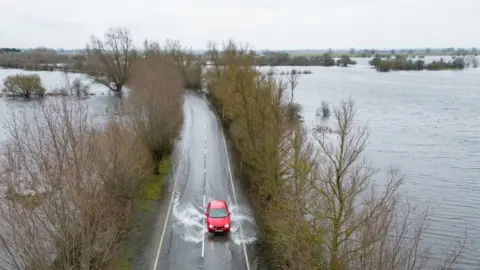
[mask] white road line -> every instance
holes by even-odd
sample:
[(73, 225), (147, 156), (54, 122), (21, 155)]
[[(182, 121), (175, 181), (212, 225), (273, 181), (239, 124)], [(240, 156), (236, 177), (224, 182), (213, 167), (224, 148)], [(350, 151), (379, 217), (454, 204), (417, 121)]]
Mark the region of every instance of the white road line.
[[(235, 186), (234, 186), (232, 173), (229, 159), (228, 150), (225, 137), (223, 130), (222, 124), (220, 122), (221, 133), (224, 145), (225, 152), (227, 161), (227, 166), (230, 178), (230, 183), (232, 187), (233, 196), (235, 204), (238, 206), (238, 202), (236, 196)], [(247, 270), (250, 270), (250, 265), (247, 252), (246, 250), (246, 246), (244, 242), (242, 242), (243, 250), (244, 251)], [(205, 128), (205, 143), (207, 138), (206, 127), (206, 121), (203, 109), (201, 109), (204, 120)], [(240, 226), (240, 235), (242, 239), (245, 239), (243, 232), (242, 226)], [(202, 256), (204, 251), (202, 247)], [(200, 104), (196, 99), (197, 104)], [(203, 242), (204, 244), (204, 240), (205, 236), (203, 238)], [(205, 150), (206, 152), (206, 147)]]
[[(236, 196), (235, 185), (234, 187), (232, 172), (231, 170), (227, 146), (222, 124), (220, 122), (221, 133), (223, 140), (224, 146), (227, 162), (227, 166), (229, 173), (230, 179), (230, 183), (232, 187), (232, 190), (235, 204), (238, 206), (238, 202)], [(246, 249), (246, 246), (244, 242), (242, 242), (243, 250), (244, 251), (247, 270), (250, 270), (250, 265)], [(240, 226), (240, 235), (242, 239), (246, 239), (244, 237), (242, 226)], [(199, 104), (200, 103), (196, 100), (197, 104)], [(203, 109), (202, 112), (203, 114)]]
[[(201, 109), (202, 116), (204, 123), (204, 180), (206, 185), (206, 174), (207, 176), (206, 167), (207, 141), (206, 120), (205, 115), (203, 109)], [(205, 233), (202, 238), (202, 258), (204, 258), (205, 252)], [(203, 208), (205, 212), (206, 196), (205, 191), (204, 189), (203, 200)], [(205, 221), (206, 217), (204, 216), (203, 215), (202, 224), (202, 232), (205, 228)], [(197, 103), (198, 105), (198, 100)]]
[(184, 139), (183, 143), (182, 152), (181, 152), (179, 164), (176, 172), (174, 176), (174, 184), (171, 197), (168, 208), (167, 214), (164, 225), (157, 251), (154, 264), (152, 270), (156, 270), (163, 242), (168, 222), (169, 222), (169, 218), (172, 207), (172, 204), (174, 199), (176, 186), (178, 181), (178, 174), (181, 167), (185, 150), (186, 146), (186, 143)]
[[(205, 116), (204, 119), (204, 136), (205, 144), (205, 148), (207, 147), (206, 142), (207, 144), (207, 130)], [(202, 109), (202, 113), (203, 115), (203, 111)]]
[[(230, 182), (232, 189), (234, 200), (238, 208), (238, 203), (236, 196), (235, 185), (234, 187), (232, 172), (231, 170), (229, 158), (227, 146), (225, 136), (223, 130), (222, 124), (220, 122), (221, 131), (224, 144), (224, 146), (227, 162), (227, 166), (229, 173), (230, 178)], [(243, 250), (244, 251), (247, 270), (250, 270), (250, 265), (247, 253), (246, 248), (245, 242), (242, 242)], [(242, 226), (240, 226), (240, 235), (243, 241), (245, 239), (244, 236)], [(238, 213), (238, 209), (237, 208), (237, 211)]]
[[(202, 239), (202, 258), (204, 258), (205, 248), (205, 234)], [(206, 198), (204, 193), (203, 198), (203, 207), (205, 210), (205, 202)], [(203, 218), (203, 222), (202, 231), (205, 227), (205, 215)]]

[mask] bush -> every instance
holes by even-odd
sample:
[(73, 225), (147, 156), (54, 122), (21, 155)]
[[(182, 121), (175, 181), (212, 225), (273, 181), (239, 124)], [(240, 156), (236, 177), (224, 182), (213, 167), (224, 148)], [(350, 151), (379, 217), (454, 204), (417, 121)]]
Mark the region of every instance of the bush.
[(42, 84), (40, 76), (36, 74), (26, 75), (20, 74), (12, 75), (7, 77), (4, 81), (4, 87), (3, 92), (5, 92), (7, 96), (29, 98), (33, 95), (40, 97), (44, 96), (46, 91)]
[(322, 101), (321, 106), (322, 116), (323, 118), (327, 118), (329, 117), (331, 112), (330, 113), (330, 108), (328, 103), (326, 101)]
[[(85, 97), (89, 95), (89, 86), (82, 83), (82, 80), (78, 78), (77, 78), (73, 80), (69, 88), (70, 88), (70, 95), (73, 95), (79, 97)], [(67, 81), (68, 83), (68, 79), (67, 77)]]

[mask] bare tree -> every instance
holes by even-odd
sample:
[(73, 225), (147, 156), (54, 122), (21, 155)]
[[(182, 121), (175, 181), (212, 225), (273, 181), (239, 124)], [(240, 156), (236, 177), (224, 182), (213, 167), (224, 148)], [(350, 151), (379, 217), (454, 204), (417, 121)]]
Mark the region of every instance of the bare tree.
[(184, 63), (186, 59), (185, 58), (186, 48), (183, 47), (178, 40), (173, 40), (167, 39), (165, 43), (164, 50), (165, 54), (170, 56), (171, 58), (180, 69), (186, 63)]
[(0, 184), (7, 190), (1, 204), (0, 240), (3, 247), (9, 254), (8, 261), (13, 269), (102, 269), (111, 258), (128, 227), (131, 216), (133, 200), (145, 171), (147, 163), (142, 147), (132, 134), (121, 128), (119, 123), (113, 123), (102, 130), (95, 129), (88, 115), (88, 107), (79, 99), (62, 98), (50, 100), (38, 107), (33, 105), (23, 112), (15, 111), (5, 120), (11, 139), (0, 168)]
[(182, 77), (177, 67), (165, 57), (153, 55), (136, 64), (132, 70), (132, 78), (129, 84), (132, 91), (128, 98), (127, 104), (128, 118), (133, 129), (144, 144), (150, 151), (152, 159), (154, 162), (154, 173), (159, 175), (159, 163), (166, 156), (170, 154), (175, 140), (178, 136), (183, 119), (183, 94)]
[(74, 80), (70, 82), (70, 78), (69, 77), (68, 72), (64, 72), (65, 80), (65, 88), (62, 88), (58, 90), (57, 91), (64, 94), (65, 95), (73, 96), (79, 98), (84, 98), (88, 96), (89, 94), (89, 90), (90, 86), (86, 84), (81, 80), (83, 79), (78, 78), (72, 79)]
[(299, 80), (301, 76), (301, 73), (298, 71), (294, 69), (288, 74), (287, 80), (288, 80), (289, 87), (291, 91), (292, 99), (293, 99), (294, 90), (296, 89), (299, 83)]
[(171, 61), (177, 66), (183, 77), (183, 87), (192, 90), (201, 90), (203, 87), (203, 62), (201, 57), (196, 55), (190, 50), (182, 46), (179, 41), (167, 39), (165, 45), (161, 46), (158, 42), (145, 40), (144, 43), (144, 48), (145, 58), (156, 56), (162, 56)]
[(130, 70), (132, 66), (137, 59), (137, 51), (134, 46), (132, 39), (128, 30), (120, 28), (110, 28), (105, 35), (105, 40), (102, 41), (95, 37), (92, 37), (90, 43), (87, 47), (88, 56), (87, 57), (87, 72), (95, 82), (102, 84), (118, 95), (122, 95), (122, 90), (130, 77)]
[(327, 119), (325, 118), (329, 118), (331, 113), (329, 105), (326, 101), (322, 101), (321, 104), (321, 108), (317, 109), (317, 116), (321, 115), (319, 111), (321, 111), (322, 118)]
[[(427, 211), (420, 211), (411, 204), (401, 203), (398, 196), (398, 188), (402, 182), (403, 177), (396, 169), (391, 171), (382, 191), (373, 181), (373, 175), (377, 172), (363, 156), (368, 137), (368, 130), (364, 127), (357, 127), (354, 123), (356, 113), (353, 101), (342, 102), (340, 106), (334, 110), (335, 123), (333, 129), (321, 129), (317, 132), (316, 141), (320, 149), (317, 163), (319, 167), (318, 175), (312, 183), (315, 194), (312, 198), (309, 210), (312, 217), (311, 228), (316, 231), (315, 235), (322, 235), (319, 244), (319, 249), (324, 250), (327, 255), (324, 267), (330, 269), (418, 269), (428, 266), (428, 246), (422, 242), (422, 237), (426, 224)], [(463, 248), (463, 245), (446, 263), (450, 266), (454, 264)]]
[(187, 48), (182, 46), (179, 41), (175, 40), (167, 40), (164, 48), (165, 54), (170, 56), (174, 61), (182, 73), (184, 78), (184, 87), (188, 89), (199, 90), (203, 88), (202, 82), (203, 64), (201, 57), (195, 55), (192, 50), (187, 50)]
[(71, 95), (73, 95), (79, 97), (85, 97), (89, 95), (89, 86), (83, 83), (81, 79), (77, 78), (73, 80), (71, 84), (69, 82), (68, 85), (69, 90), (70, 88)]
[(158, 56), (164, 54), (164, 52), (160, 45), (157, 41), (150, 41), (146, 39), (144, 42), (144, 58), (146, 58), (154, 56)]

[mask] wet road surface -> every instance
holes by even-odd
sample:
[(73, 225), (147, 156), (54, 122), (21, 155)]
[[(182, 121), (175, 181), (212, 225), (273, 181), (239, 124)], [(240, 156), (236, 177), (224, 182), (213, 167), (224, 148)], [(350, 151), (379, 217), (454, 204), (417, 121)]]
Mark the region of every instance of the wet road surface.
[[(191, 270), (195, 269), (222, 270), (231, 270), (256, 269), (253, 248), (256, 233), (256, 229), (248, 202), (237, 182), (230, 166), (230, 158), (227, 144), (219, 121), (215, 113), (206, 99), (198, 95), (189, 93), (185, 97), (184, 111), (185, 119), (180, 141), (177, 145), (175, 163), (172, 174), (170, 178), (169, 189), (164, 202), (158, 214), (156, 226), (153, 231), (149, 247), (145, 249), (144, 260), (146, 261), (141, 268), (152, 270)], [(211, 236), (206, 229), (204, 211), (204, 206), (212, 199), (225, 199), (229, 204), (232, 214), (232, 225), (230, 234), (226, 236)]]

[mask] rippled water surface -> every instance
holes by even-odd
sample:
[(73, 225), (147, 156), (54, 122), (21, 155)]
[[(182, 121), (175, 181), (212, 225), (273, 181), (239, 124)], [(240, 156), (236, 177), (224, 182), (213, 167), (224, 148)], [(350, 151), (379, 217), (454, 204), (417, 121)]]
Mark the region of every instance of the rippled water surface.
[[(426, 235), (431, 244), (457, 244), (456, 240), (461, 240), (467, 227), (467, 247), (458, 267), (462, 269), (479, 269), (480, 263), (480, 215), (480, 69), (470, 69), (462, 71), (434, 71), (378, 73), (367, 66), (365, 59), (360, 59), (358, 67), (339, 68), (307, 67), (314, 73), (310, 75), (303, 75), (296, 92), (296, 101), (302, 105), (306, 124), (312, 128), (317, 122), (316, 111), (322, 100), (336, 106), (341, 99), (353, 97), (356, 104), (360, 124), (367, 124), (371, 131), (367, 154), (375, 166), (386, 171), (390, 165), (399, 168), (406, 174), (404, 188), (410, 196), (417, 198), (422, 204), (428, 204), (431, 217), (430, 226)], [(386, 174), (380, 173), (378, 178)]]
[[(378, 73), (369, 68), (366, 59), (360, 59), (357, 67), (337, 68), (308, 67), (314, 74), (302, 76), (295, 98), (303, 107), (303, 115), (308, 126), (312, 127), (317, 123), (316, 111), (322, 100), (337, 105), (341, 99), (353, 97), (357, 106), (359, 123), (367, 124), (371, 131), (367, 154), (376, 167), (385, 170), (391, 165), (401, 169), (406, 175), (404, 187), (408, 194), (430, 206), (431, 220), (427, 236), (432, 243), (454, 243), (463, 236), (465, 227), (467, 227), (467, 248), (458, 267), (464, 269), (477, 269), (480, 265), (480, 243), (476, 243), (480, 235), (480, 69), (470, 69), (462, 71), (434, 71)], [(115, 102), (113, 97), (108, 97), (104, 88), (95, 86), (92, 90), (99, 94), (88, 101), (93, 112), (99, 116), (108, 115), (108, 107)], [(54, 87), (61, 86), (62, 73), (42, 72), (41, 76), (47, 86)], [(19, 71), (0, 70), (0, 81), (8, 75)], [(3, 110), (9, 101), (4, 98), (0, 100), (0, 106)], [(4, 132), (0, 132), (0, 142), (3, 138)]]

